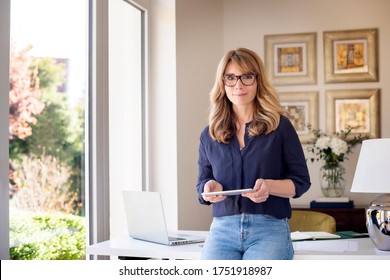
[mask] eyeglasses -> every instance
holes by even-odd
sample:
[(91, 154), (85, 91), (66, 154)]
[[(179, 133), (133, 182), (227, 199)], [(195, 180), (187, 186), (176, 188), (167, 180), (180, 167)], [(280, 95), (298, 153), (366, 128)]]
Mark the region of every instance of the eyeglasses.
[(235, 86), (236, 85), (238, 80), (240, 80), (243, 85), (248, 86), (252, 85), (255, 81), (257, 76), (256, 74), (245, 74), (238, 76), (231, 74), (227, 74), (229, 75), (224, 75), (223, 79), (226, 86), (231, 87)]

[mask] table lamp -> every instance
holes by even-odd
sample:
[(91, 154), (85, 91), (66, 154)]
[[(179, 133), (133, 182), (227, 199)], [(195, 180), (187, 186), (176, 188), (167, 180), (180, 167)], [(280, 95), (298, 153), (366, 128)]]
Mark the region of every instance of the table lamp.
[(379, 250), (390, 251), (390, 138), (386, 139), (377, 139), (363, 140), (351, 188), (351, 192), (372, 193), (382, 193), (366, 209), (366, 224), (369, 236)]

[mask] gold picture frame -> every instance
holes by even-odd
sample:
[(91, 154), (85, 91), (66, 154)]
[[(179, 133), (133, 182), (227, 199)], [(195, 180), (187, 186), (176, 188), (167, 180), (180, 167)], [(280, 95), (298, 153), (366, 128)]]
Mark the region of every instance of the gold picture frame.
[(356, 135), (365, 135), (371, 138), (380, 138), (380, 109), (379, 105), (380, 91), (379, 89), (351, 89), (349, 90), (332, 90), (326, 91), (327, 119), (328, 120), (327, 127), (328, 133), (335, 133), (348, 128), (346, 127), (356, 127), (351, 132), (350, 136), (351, 138)]
[(286, 110), (289, 114), (289, 118), (295, 129), (300, 139), (301, 143), (306, 143), (310, 142), (314, 135), (309, 129), (308, 125), (310, 125), (312, 129), (318, 129), (318, 108), (319, 104), (318, 99), (318, 92), (314, 91), (308, 92), (283, 92), (279, 93), (280, 100), (281, 104)]
[(288, 34), (274, 35), (264, 35), (265, 49), (265, 65), (268, 78), (273, 85), (286, 85), (309, 84), (316, 84), (317, 80), (316, 65), (316, 46), (317, 34), (313, 32), (311, 33)]
[(323, 31), (324, 49), (325, 83), (359, 82), (373, 82), (378, 81), (378, 46), (377, 42), (378, 38), (378, 31), (375, 27), (374, 29), (347, 30), (345, 31)]

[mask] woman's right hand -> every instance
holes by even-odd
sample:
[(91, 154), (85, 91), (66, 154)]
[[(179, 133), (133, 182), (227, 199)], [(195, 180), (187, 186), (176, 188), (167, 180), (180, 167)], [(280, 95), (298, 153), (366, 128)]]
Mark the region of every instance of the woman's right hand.
[[(223, 189), (222, 185), (216, 181), (214, 180), (210, 180), (205, 184), (204, 189), (204, 193), (219, 191), (222, 191)], [(218, 195), (208, 196), (202, 195), (202, 196), (204, 200), (212, 203), (216, 203), (222, 201), (226, 199), (226, 196), (224, 195)]]

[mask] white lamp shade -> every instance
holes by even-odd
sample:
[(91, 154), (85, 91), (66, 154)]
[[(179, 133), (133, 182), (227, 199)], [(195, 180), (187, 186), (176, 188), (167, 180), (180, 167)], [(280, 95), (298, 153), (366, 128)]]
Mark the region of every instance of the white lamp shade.
[(390, 193), (390, 139), (377, 139), (363, 140), (354, 177), (351, 189), (351, 192), (378, 193)]

